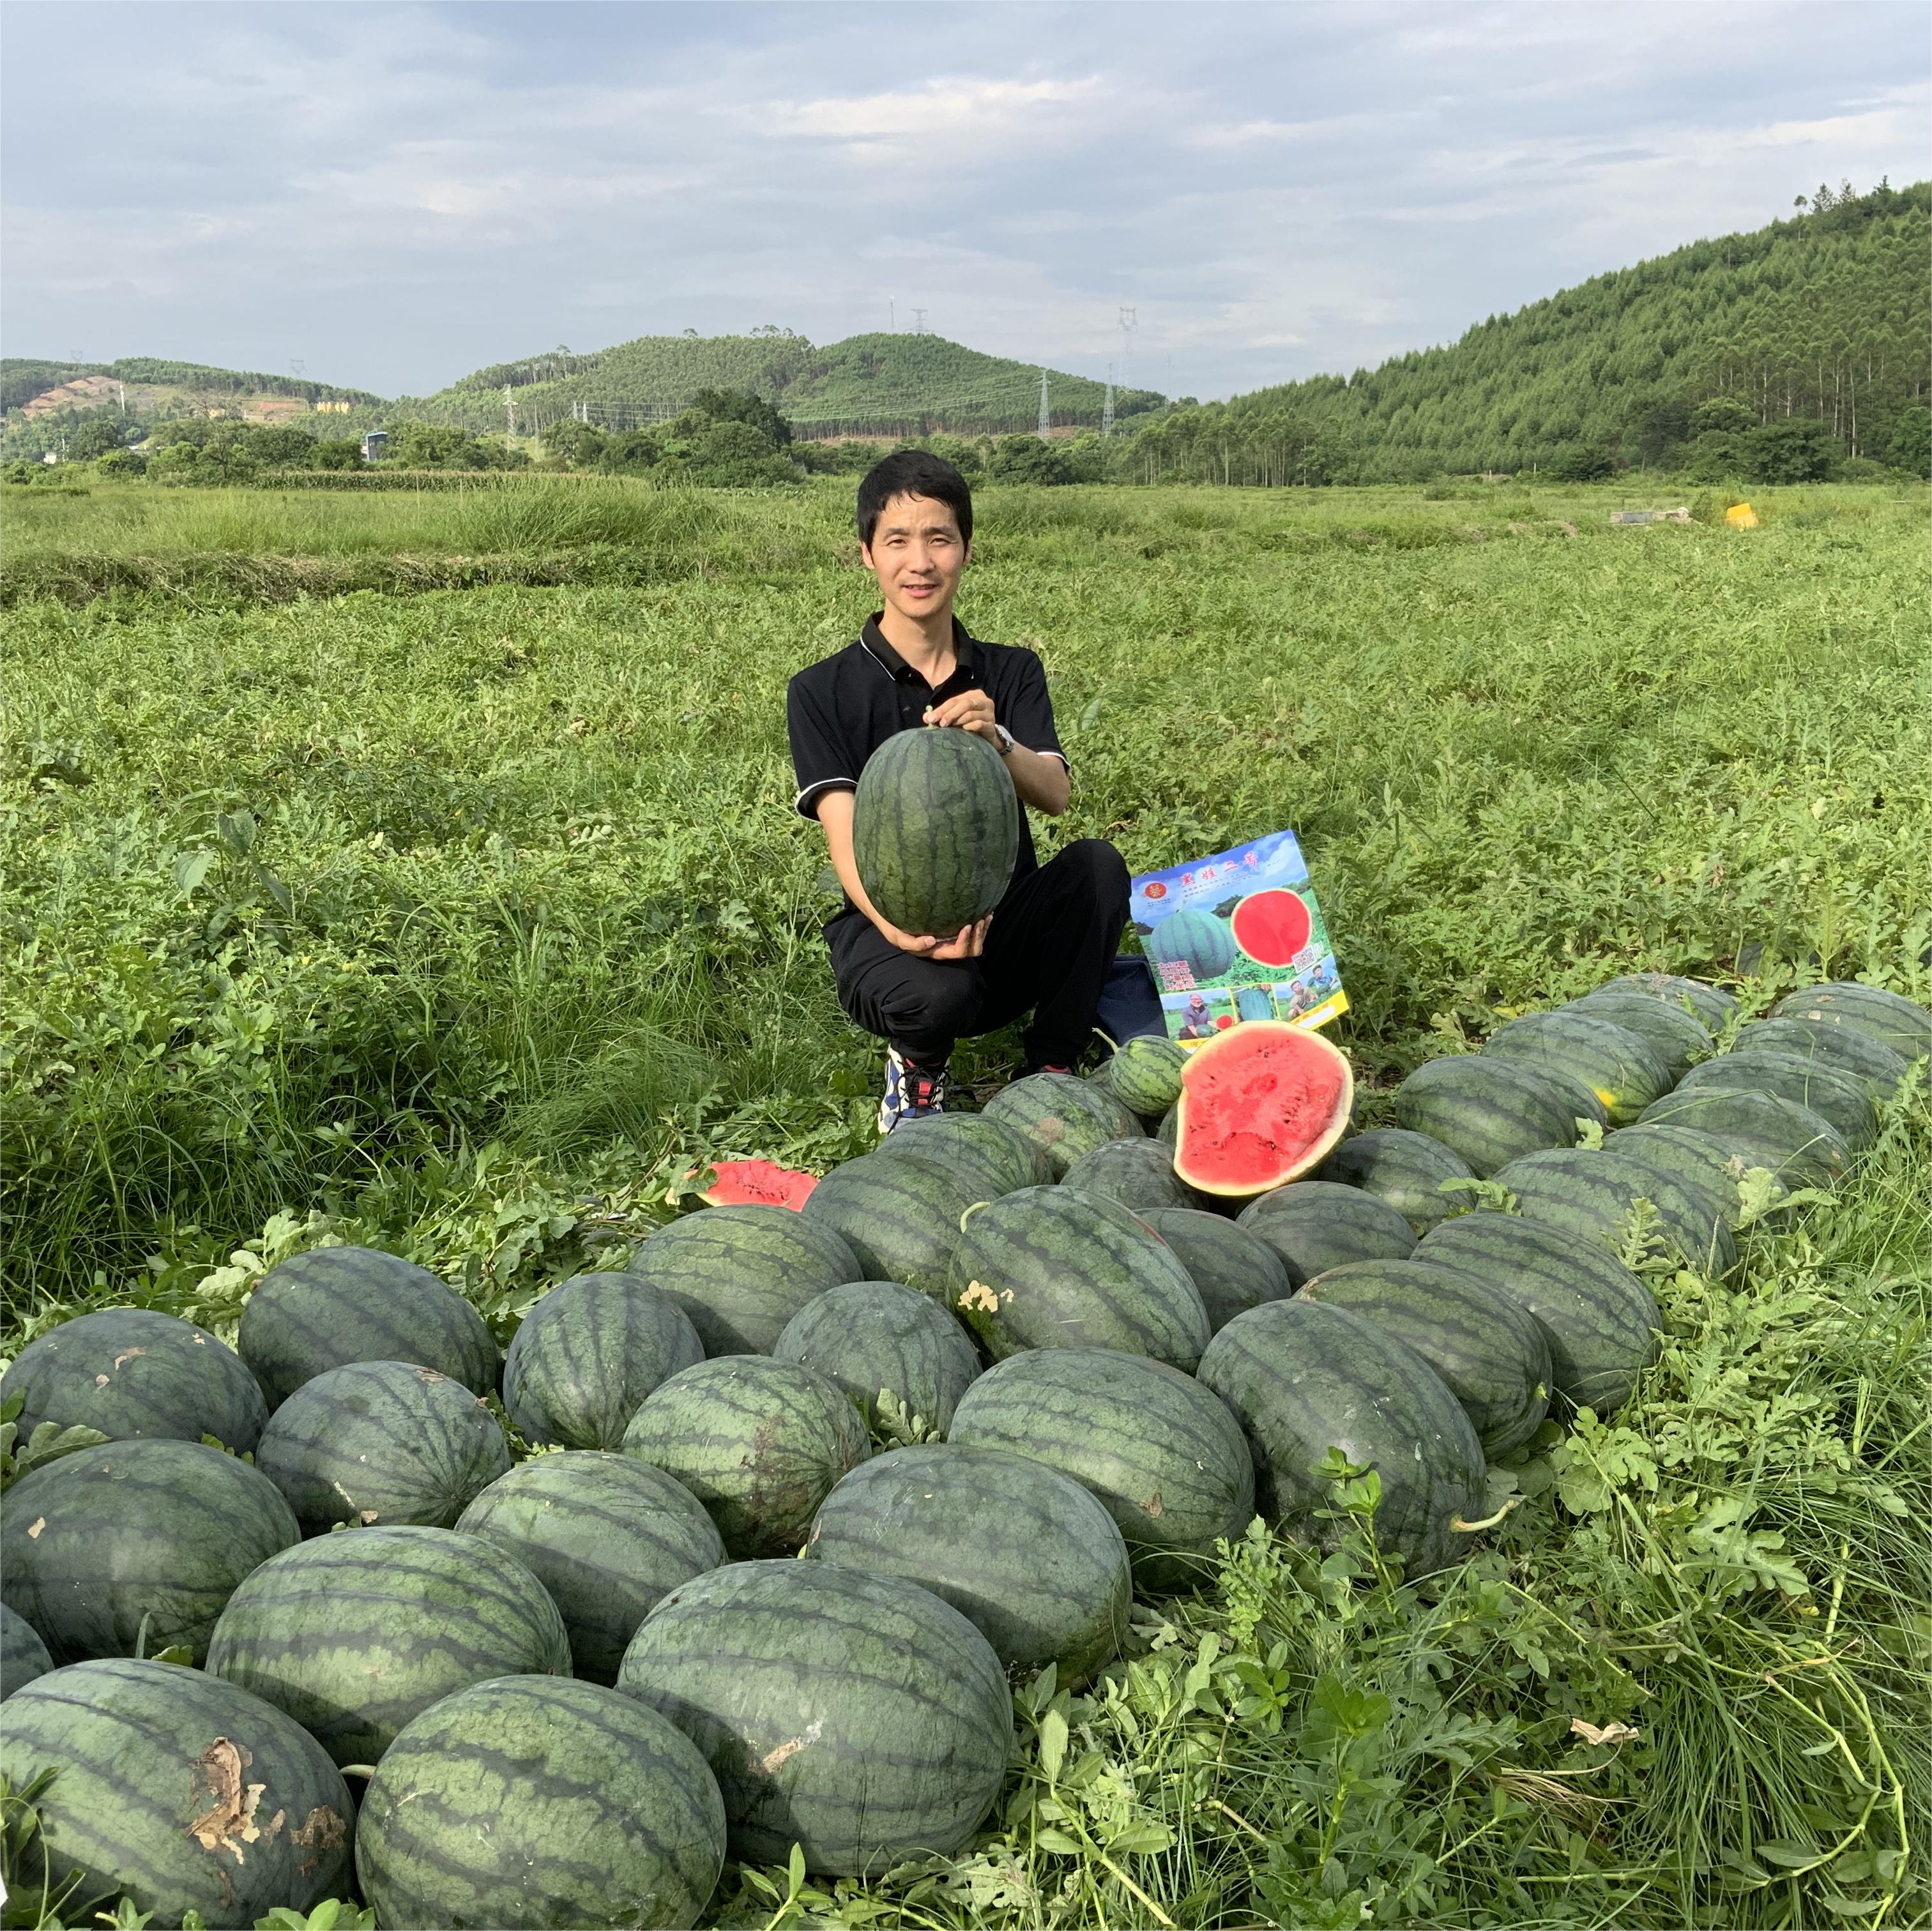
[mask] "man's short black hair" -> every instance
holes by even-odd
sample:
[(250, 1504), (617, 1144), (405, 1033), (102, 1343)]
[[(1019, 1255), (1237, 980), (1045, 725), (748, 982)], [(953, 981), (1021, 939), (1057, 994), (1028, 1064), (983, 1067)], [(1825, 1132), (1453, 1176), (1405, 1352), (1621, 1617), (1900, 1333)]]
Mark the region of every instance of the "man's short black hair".
[(856, 503), (857, 528), (862, 542), (870, 547), (880, 514), (888, 501), (902, 495), (941, 502), (953, 511), (962, 540), (970, 544), (974, 526), (970, 490), (959, 470), (943, 459), (925, 451), (905, 448), (884, 458), (866, 473), (859, 486)]

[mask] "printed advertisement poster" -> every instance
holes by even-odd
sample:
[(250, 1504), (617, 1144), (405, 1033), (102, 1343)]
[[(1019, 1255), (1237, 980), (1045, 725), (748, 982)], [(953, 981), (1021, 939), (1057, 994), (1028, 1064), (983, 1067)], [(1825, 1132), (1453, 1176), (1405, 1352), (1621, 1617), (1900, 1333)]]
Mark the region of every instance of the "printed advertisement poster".
[(1286, 829), (1192, 863), (1137, 876), (1132, 881), (1131, 916), (1162, 1006), (1169, 1036), (1185, 1047), (1248, 1019), (1274, 1019), (1317, 1027), (1348, 1009), (1338, 967), (1297, 838)]

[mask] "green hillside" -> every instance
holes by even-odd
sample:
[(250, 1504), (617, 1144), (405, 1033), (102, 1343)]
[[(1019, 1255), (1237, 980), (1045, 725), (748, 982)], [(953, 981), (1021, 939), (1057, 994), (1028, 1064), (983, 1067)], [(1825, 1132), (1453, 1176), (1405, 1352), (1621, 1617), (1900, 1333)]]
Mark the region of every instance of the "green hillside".
[[(824, 347), (776, 328), (740, 337), (644, 337), (588, 355), (560, 349), (479, 370), (430, 397), (398, 398), (393, 412), (480, 431), (508, 427), (506, 388), (520, 433), (541, 429), (580, 411), (605, 428), (634, 427), (680, 409), (702, 389), (745, 390), (775, 402), (802, 435), (888, 435), (943, 432), (977, 433), (1029, 430), (1037, 424), (1040, 379), (1037, 367), (976, 351), (934, 334), (860, 334)], [(1099, 425), (1105, 403), (1102, 383), (1049, 370), (1049, 410), (1056, 426)], [(1150, 391), (1132, 390), (1116, 396), (1116, 414), (1125, 417), (1159, 408), (1163, 399)]]
[(1136, 480), (1192, 478), (1245, 482), (1375, 479), (1546, 467), (1585, 454), (1631, 464), (1667, 463), (1696, 445), (1699, 406), (1729, 398), (1756, 424), (1796, 418), (1822, 422), (1844, 455), (1888, 457), (1904, 411), (1926, 402), (1932, 353), (1924, 288), (1932, 226), (1932, 184), (1820, 197), (1805, 211), (1754, 232), (1700, 241), (1476, 325), (1453, 345), (1411, 352), (1346, 378), (1324, 376), (1173, 413), (1138, 437), (1132, 461)]

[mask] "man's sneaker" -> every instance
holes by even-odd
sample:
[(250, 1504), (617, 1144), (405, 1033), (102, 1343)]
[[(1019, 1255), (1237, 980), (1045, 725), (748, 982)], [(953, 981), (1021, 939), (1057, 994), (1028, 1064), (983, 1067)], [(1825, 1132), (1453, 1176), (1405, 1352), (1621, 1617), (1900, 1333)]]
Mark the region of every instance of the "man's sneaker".
[(944, 1112), (949, 1081), (949, 1069), (945, 1065), (935, 1069), (916, 1066), (893, 1046), (888, 1050), (884, 1096), (878, 1114), (878, 1130), (882, 1137), (905, 1120), (928, 1117)]

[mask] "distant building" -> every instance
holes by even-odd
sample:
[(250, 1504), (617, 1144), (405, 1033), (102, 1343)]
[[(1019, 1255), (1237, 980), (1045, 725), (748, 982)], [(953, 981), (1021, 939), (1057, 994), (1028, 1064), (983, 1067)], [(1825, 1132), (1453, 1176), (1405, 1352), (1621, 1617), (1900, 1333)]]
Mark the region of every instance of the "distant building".
[(386, 431), (379, 429), (368, 431), (363, 436), (362, 444), (363, 460), (373, 462), (379, 459), (386, 451), (388, 438)]

